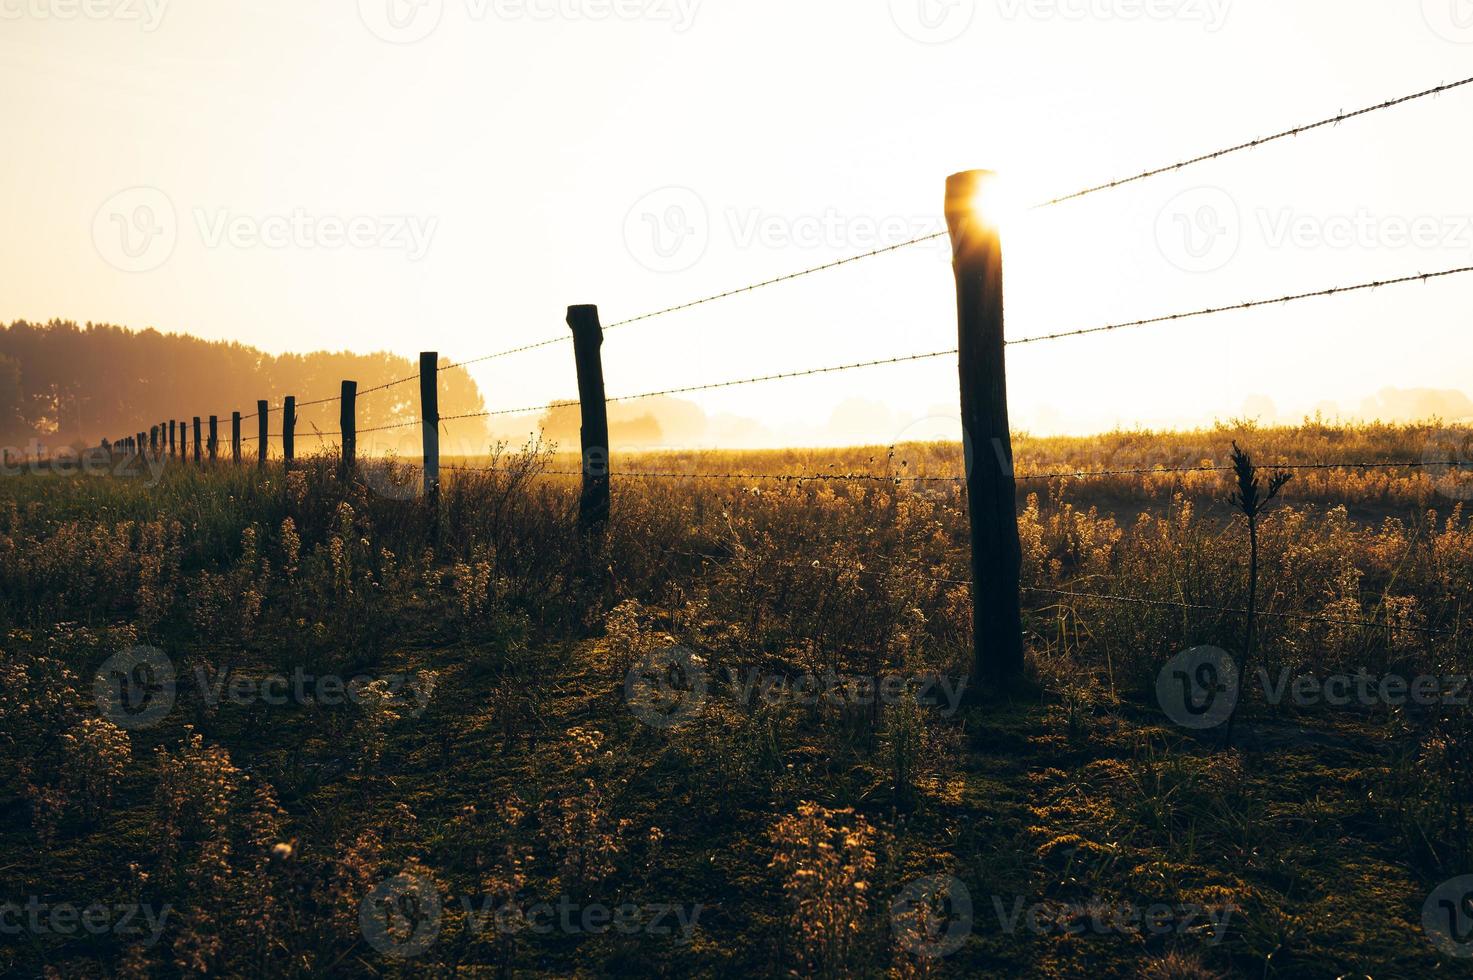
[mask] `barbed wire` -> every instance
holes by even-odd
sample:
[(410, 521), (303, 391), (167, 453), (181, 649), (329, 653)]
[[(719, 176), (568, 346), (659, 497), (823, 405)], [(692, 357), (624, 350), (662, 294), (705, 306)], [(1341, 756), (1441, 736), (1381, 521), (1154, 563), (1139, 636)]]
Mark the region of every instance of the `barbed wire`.
[[(1033, 209), (1045, 208), (1176, 171), (1198, 164), (1260, 147), (1298, 135), (1444, 93), (1473, 84), (1473, 76), (1299, 126), (1129, 176), (1089, 187), (1036, 204)], [(1452, 275), (1473, 271), (1473, 266), (1458, 269), (1363, 284), (1129, 322), (1013, 340), (1011, 344), (1025, 344), (1284, 303)], [(940, 231), (694, 300), (612, 322), (604, 328), (610, 330), (722, 300), (945, 237), (949, 232)], [(569, 334), (450, 364), (438, 370), (453, 370), (571, 340)], [(848, 369), (843, 366), (704, 386), (694, 386), (610, 400), (629, 400), (661, 394), (671, 394)], [(403, 385), (420, 377), (417, 373), (358, 391), (361, 397)], [(341, 401), (340, 395), (299, 403), (298, 409)], [(489, 413), (485, 415), (514, 414), (541, 409), (520, 409)], [(473, 414), (449, 417), (446, 421), (483, 416)], [(256, 413), (241, 416), (242, 422), (257, 417)], [(856, 367), (889, 362), (867, 362)], [(913, 358), (941, 356), (937, 353)]]
[(1012, 346), (1081, 336), (1117, 330), (1201, 317), (1274, 305), (1280, 305), (1307, 299), (1319, 298), (1416, 282), (1420, 282), (1473, 272), (1473, 266), (1407, 276), (1253, 301), (1088, 328), (1060, 332), (1005, 341)]
[(1435, 96), (1473, 83), (1472, 77), (1389, 100), (1350, 112), (1343, 112), (1328, 118), (1194, 157), (1162, 167), (1157, 167), (1129, 177), (1110, 181), (1046, 201), (1035, 207), (1044, 208), (1184, 169), (1191, 166), (1260, 147), (1305, 133), (1415, 101)]

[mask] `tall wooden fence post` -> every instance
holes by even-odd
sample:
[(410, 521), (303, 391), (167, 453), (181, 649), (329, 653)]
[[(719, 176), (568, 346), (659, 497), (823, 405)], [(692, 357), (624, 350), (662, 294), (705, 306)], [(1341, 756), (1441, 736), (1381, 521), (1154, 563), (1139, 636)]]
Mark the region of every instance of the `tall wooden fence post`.
[(258, 400), (257, 405), (258, 437), (258, 468), (265, 468), (268, 457), (268, 443), (269, 435), (268, 428), (269, 406), (267, 400)]
[(341, 383), (340, 406), (340, 428), (342, 443), (341, 475), (345, 479), (351, 475), (356, 465), (356, 407), (357, 381), (345, 380)]
[(283, 412), (283, 453), (284, 465), (289, 466), (294, 460), (294, 435), (296, 420), (296, 396), (288, 396), (284, 399)]
[(202, 457), (202, 419), (198, 416), (193, 416), (193, 461), (197, 464), (201, 463)]
[(233, 463), (238, 466), (241, 462), (242, 448), (241, 423), (241, 413), (235, 410), (232, 414), (232, 455)]
[(1021, 674), (1023, 659), (1020, 589), (1021, 554), (1006, 385), (1002, 249), (999, 229), (980, 209), (983, 191), (994, 175), (987, 171), (971, 171), (953, 175), (947, 180), (945, 210), (953, 250), (958, 309), (961, 413), (964, 432), (971, 529), (975, 659), (977, 672), (984, 681), (1003, 685)]
[(168, 451), (170, 456), (177, 456), (176, 421), (171, 419), (168, 423)]
[(602, 330), (597, 305), (576, 305), (568, 308), (567, 321), (573, 335), (581, 416), (582, 490), (580, 505), (580, 527), (585, 533), (595, 531), (607, 522), (610, 512), (610, 458), (605, 388), (601, 360)]
[(150, 428), (149, 439), (149, 447), (150, 455), (156, 455), (158, 448), (158, 427), (154, 426)]
[(209, 459), (213, 462), (218, 461), (218, 444), (219, 440), (218, 425), (218, 417), (215, 415), (210, 415), (208, 421), (209, 426), (208, 447)]
[(440, 418), (438, 408), (438, 352), (422, 352), (420, 356), (420, 383), (423, 461), (423, 486), (425, 498), (432, 514), (438, 514), (438, 504), (440, 484), (439, 424)]

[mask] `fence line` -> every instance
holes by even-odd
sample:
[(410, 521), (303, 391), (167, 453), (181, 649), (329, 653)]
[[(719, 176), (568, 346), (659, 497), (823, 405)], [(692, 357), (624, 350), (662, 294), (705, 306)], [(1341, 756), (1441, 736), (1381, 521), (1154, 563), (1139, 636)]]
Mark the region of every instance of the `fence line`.
[[(1006, 346), (1038, 343), (1432, 280), (1473, 272), (1469, 266), (1011, 340), (1005, 339), (1001, 295), (1001, 242), (996, 230), (977, 214), (974, 200), (993, 175), (973, 170), (947, 180), (946, 230), (600, 326), (596, 306), (569, 307), (570, 334), (440, 366), (438, 353), (422, 353), (418, 372), (359, 391), (346, 380), (339, 395), (299, 403), (290, 395), (275, 410), (262, 400), (253, 414), (232, 413), (232, 446), (255, 441), (259, 467), (269, 458), (268, 417), (274, 411), (280, 418), (284, 465), (292, 466), (298, 409), (342, 402), (341, 431), (313, 430), (320, 442), (342, 436), (342, 473), (351, 474), (357, 436), (418, 427), (422, 430), (424, 499), (435, 527), (439, 525), (439, 427), (450, 422), (579, 406), (582, 417), (582, 467), (576, 471), (538, 470), (538, 474), (582, 477), (579, 528), (587, 538), (601, 537), (608, 519), (610, 479), (729, 479), (807, 482), (964, 483), (970, 520), (972, 577), (969, 581), (935, 580), (972, 588), (974, 646), (978, 673), (1003, 682), (1022, 670), (1021, 594), (1030, 593), (1109, 602), (1146, 604), (1270, 618), (1297, 618), (1348, 626), (1405, 629), (1435, 635), (1456, 635), (1423, 627), (1339, 620), (1313, 614), (1268, 612), (1025, 586), (1020, 581), (1021, 560), (1016, 507), (1018, 482), (1123, 475), (1223, 473), (1233, 466), (1159, 467), (1016, 475), (1014, 469), (1003, 354)], [(613, 472), (608, 462), (606, 403), (632, 401), (952, 356), (958, 357), (964, 438), (976, 445), (996, 445), (1001, 466), (969, 466), (965, 476), (906, 476), (855, 473), (783, 474)], [(947, 236), (952, 242), (958, 306), (958, 345), (948, 349), (609, 397), (605, 394), (601, 349), (604, 332), (794, 280)], [(573, 339), (580, 397), (523, 408), (488, 410), (440, 417), (438, 373), (546, 347)], [(1035, 206), (1043, 208), (1140, 181), (1473, 84), (1470, 77), (1065, 195)], [(357, 429), (357, 398), (419, 381), (420, 413), (416, 419)], [(187, 456), (188, 434), (181, 421), (176, 451), (173, 421), (159, 425), (115, 441), (127, 453)], [(1427, 460), (1294, 463), (1269, 468), (1291, 471), (1360, 468), (1422, 468), (1444, 464)], [(210, 415), (208, 451), (211, 463), (218, 459), (218, 416)], [(193, 416), (193, 457), (202, 464), (202, 417)], [(258, 435), (243, 436), (239, 423), (252, 417), (258, 420)], [(451, 472), (494, 472), (497, 468), (450, 467)]]

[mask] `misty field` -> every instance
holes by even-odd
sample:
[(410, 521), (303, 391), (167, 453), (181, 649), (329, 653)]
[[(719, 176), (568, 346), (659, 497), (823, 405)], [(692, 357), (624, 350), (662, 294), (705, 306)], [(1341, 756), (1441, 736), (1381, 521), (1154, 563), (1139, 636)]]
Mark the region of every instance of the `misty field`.
[[(1306, 426), (1016, 441), (1028, 679), (1014, 691), (989, 690), (974, 674), (962, 447), (936, 444), (857, 450), (614, 455), (613, 517), (601, 536), (579, 534), (577, 459), (536, 444), (450, 464), (437, 513), (426, 509), (409, 466), (374, 461), (345, 481), (332, 457), (267, 468), (168, 464), (86, 476), (24, 471), (0, 481), (0, 931), (0, 974), (28, 976), (598, 975), (1202, 977), (1473, 976), (1467, 907), (1473, 736), (1463, 679), (1473, 670), (1471, 474), (1431, 463), (1470, 433), (1442, 426)], [(1302, 466), (1260, 518), (1255, 647), (1244, 675), (1233, 742), (1168, 705), (1178, 655), (1208, 645), (1241, 654), (1249, 594), (1249, 532), (1225, 467), (1235, 441), (1263, 471)]]

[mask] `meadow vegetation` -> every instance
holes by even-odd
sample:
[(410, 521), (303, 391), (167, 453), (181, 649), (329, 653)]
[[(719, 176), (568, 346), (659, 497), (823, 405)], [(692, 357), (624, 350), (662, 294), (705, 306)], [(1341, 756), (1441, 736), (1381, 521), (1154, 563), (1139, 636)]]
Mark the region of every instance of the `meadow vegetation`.
[[(1473, 798), (1473, 728), (1467, 706), (1277, 704), (1246, 687), (1235, 742), (1174, 724), (1157, 704), (1161, 667), (1188, 647), (1242, 648), (1248, 587), (1246, 523), (1230, 504), (1231, 473), (1112, 472), (1227, 465), (1234, 440), (1260, 465), (1422, 462), (1445, 428), (1309, 424), (1290, 430), (1226, 424), (1212, 431), (1016, 441), (1028, 670), (1016, 690), (988, 691), (973, 677), (966, 509), (959, 446), (936, 444), (848, 450), (616, 455), (613, 520), (596, 538), (578, 534), (576, 460), (537, 443), (454, 463), (437, 512), (388, 488), (414, 482), (398, 463), (375, 462), (346, 482), (328, 457), (269, 467), (167, 465), (160, 480), (26, 473), (0, 481), (0, 902), (148, 907), (160, 920), (156, 935), (25, 928), (0, 945), (6, 975), (706, 975), (1154, 977), (1473, 976), (1473, 960), (1444, 956), (1423, 930), (1423, 901), (1442, 881), (1471, 872), (1467, 817)], [(1256, 661), (1270, 676), (1472, 674), (1473, 479), (1435, 466), (1301, 469), (1259, 520)], [(167, 705), (146, 724), (110, 709), (98, 669), (139, 648), (159, 651), (175, 677), (138, 673), (130, 707)], [(1162, 929), (1130, 928), (1146, 908), (1166, 909)]]

